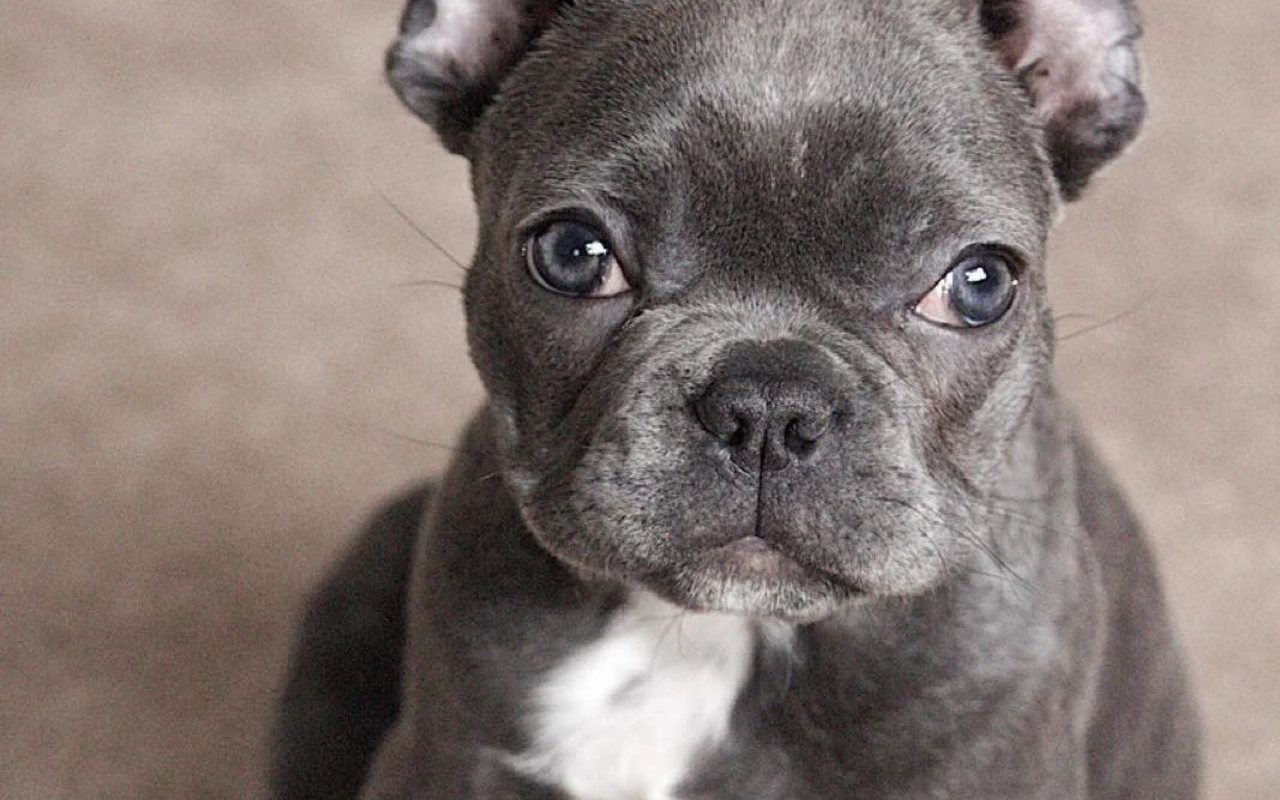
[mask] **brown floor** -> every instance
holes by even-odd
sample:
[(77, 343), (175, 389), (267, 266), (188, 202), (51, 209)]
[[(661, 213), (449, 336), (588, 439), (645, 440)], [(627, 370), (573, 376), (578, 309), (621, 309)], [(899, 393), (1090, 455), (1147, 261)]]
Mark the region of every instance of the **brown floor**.
[[(474, 226), (462, 162), (444, 155), (380, 84), (379, 65), (400, 1), (298, 3), (15, 0), (0, 8), (0, 677), (0, 798), (232, 798), (259, 794), (264, 723), (298, 597), (376, 498), (442, 465), (443, 451), (413, 439), (449, 441), (479, 394), (465, 355), (456, 292), (398, 285), (421, 276), (458, 277), (376, 195), (379, 186), (456, 253), (468, 254)], [(1209, 725), (1208, 799), (1280, 798), (1280, 267), (1280, 6), (1272, 0), (1149, 0), (1146, 49), (1153, 119), (1141, 147), (1068, 215), (1055, 240), (1054, 293), (1066, 333), (1127, 310), (1123, 320), (1062, 343), (1060, 380), (1129, 488), (1155, 539)]]

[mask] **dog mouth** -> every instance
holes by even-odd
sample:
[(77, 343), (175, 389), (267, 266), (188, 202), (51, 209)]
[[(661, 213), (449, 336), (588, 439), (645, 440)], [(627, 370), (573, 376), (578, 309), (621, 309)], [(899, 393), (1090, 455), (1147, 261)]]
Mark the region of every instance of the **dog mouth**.
[(807, 572), (793, 557), (787, 555), (758, 536), (748, 535), (727, 544), (713, 548), (699, 556), (699, 560), (708, 568), (722, 570), (746, 578), (754, 578), (764, 580), (801, 580)]
[(694, 611), (732, 613), (755, 617), (774, 618), (797, 623), (814, 621), (830, 614), (859, 594), (856, 588), (822, 570), (809, 566), (766, 540), (754, 535), (745, 535), (728, 543), (709, 548), (691, 555), (675, 566), (650, 576), (652, 588), (672, 602)]

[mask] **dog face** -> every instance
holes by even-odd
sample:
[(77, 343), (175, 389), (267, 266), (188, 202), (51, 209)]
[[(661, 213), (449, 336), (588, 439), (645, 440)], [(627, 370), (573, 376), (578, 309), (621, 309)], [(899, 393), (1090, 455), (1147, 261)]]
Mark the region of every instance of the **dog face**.
[(982, 540), (1034, 396), (1047, 385), (1052, 338), (1042, 267), (1045, 237), (1059, 196), (1074, 197), (1093, 170), (1129, 141), (1143, 113), (1132, 55), (1133, 23), (1125, 7), (1094, 0), (1046, 2), (704, 0), (685, 2), (590, 0), (573, 5), (443, 0), (411, 4), (387, 64), (393, 83), (409, 106), (434, 123), (449, 146), (470, 156), (482, 230), (465, 292), (471, 349), (498, 416), (504, 472), (530, 529), (546, 549), (577, 569), (645, 587), (684, 607), (804, 620), (820, 618), (860, 595), (906, 595), (933, 587), (953, 569), (979, 568), (989, 546)]

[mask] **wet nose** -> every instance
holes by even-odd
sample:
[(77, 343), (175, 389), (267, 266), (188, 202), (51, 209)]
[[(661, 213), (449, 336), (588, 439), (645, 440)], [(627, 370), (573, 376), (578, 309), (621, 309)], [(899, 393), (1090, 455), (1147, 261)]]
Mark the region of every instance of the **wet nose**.
[(733, 462), (746, 471), (779, 470), (810, 457), (830, 431), (836, 411), (836, 396), (827, 358), (806, 348), (755, 346), (732, 351), (713, 371), (713, 379), (693, 402), (693, 410), (703, 429), (722, 447), (726, 448)]

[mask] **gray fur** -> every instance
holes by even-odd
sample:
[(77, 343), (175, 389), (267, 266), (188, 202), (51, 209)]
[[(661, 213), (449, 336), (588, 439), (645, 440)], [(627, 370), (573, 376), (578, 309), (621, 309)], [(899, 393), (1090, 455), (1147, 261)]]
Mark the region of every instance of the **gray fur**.
[[(1009, 69), (1018, 4), (956, 0), (581, 0), (551, 18), (548, 4), (513, 4), (526, 37), (483, 59), (510, 71), (444, 87), (437, 63), (406, 62), (402, 43), (433, 19), (430, 0), (413, 1), (388, 65), (397, 92), (471, 162), (482, 231), (465, 292), (471, 352), (489, 394), (424, 520), (408, 580), (405, 637), (370, 657), (401, 659), (401, 699), (361, 798), (554, 798), (558, 792), (510, 772), (500, 755), (526, 747), (528, 695), (557, 662), (600, 633), (630, 588), (644, 588), (690, 610), (724, 610), (784, 620), (795, 628), (789, 646), (760, 641), (753, 675), (734, 710), (730, 740), (702, 758), (679, 795), (686, 798), (1061, 798), (1179, 800), (1197, 795), (1196, 725), (1157, 582), (1136, 523), (1048, 382), (1054, 335), (1044, 287), (1044, 244), (1060, 196), (1074, 197), (1093, 172), (1131, 139), (1142, 116), (1131, 37), (1107, 44), (1125, 91), (1050, 94)], [(607, 299), (572, 299), (542, 291), (525, 270), (519, 246), (536, 222), (569, 207), (606, 225), (635, 292)], [(959, 331), (924, 322), (909, 310), (967, 246), (998, 243), (1025, 264), (1011, 311), (988, 328)], [(290, 707), (280, 729), (279, 797), (341, 796), (292, 789), (309, 759), (333, 758), (310, 726), (333, 724)], [(748, 574), (718, 549), (751, 535), (787, 556), (787, 568)], [(744, 405), (767, 409), (749, 444), (725, 445), (706, 418)], [(344, 647), (341, 630), (326, 636), (315, 611), (295, 662), (295, 685), (308, 686), (306, 664)], [(799, 444), (779, 445), (778, 409), (820, 431)], [(1063, 0), (1119, 13), (1128, 26), (1132, 9), (1118, 0)], [(368, 565), (337, 573), (331, 584), (356, 584)]]

